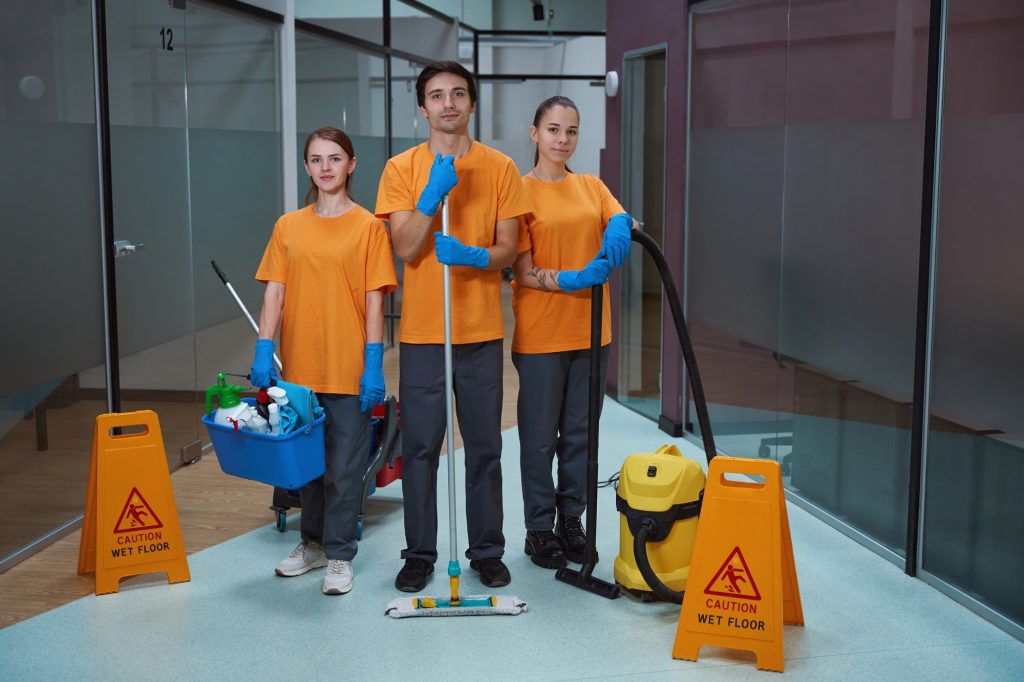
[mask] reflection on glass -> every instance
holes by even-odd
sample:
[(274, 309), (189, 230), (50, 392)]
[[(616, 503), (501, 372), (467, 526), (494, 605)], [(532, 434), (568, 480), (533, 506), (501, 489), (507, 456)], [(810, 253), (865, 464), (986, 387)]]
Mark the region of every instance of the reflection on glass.
[[(793, 440), (788, 416), (779, 424), (780, 371), (777, 359), (780, 261), (785, 127), (785, 44), (760, 48), (756, 53), (722, 47), (734, 22), (750, 23), (752, 10), (745, 2), (740, 9), (732, 6), (692, 15), (691, 122), (688, 141), (687, 313), (717, 445), (732, 456), (773, 456), (785, 460)], [(786, 33), (786, 3), (760, 3), (756, 17), (758, 31)], [(732, 86), (733, 82), (766, 84), (761, 90)], [(687, 420), (697, 426), (692, 410)], [(791, 374), (781, 375), (791, 383)]]
[[(624, 208), (640, 222), (645, 233), (663, 246), (664, 219), (665, 101), (666, 56), (663, 52), (628, 58), (625, 68), (623, 169), (622, 200)], [(619, 402), (657, 420), (661, 413), (662, 283), (653, 262), (645, 258), (641, 249), (633, 249), (621, 272), (620, 354), (618, 394)]]
[[(780, 351), (785, 367), (792, 367), (792, 388), (783, 381), (781, 403), (794, 414), (791, 488), (900, 554), (904, 554), (913, 378), (924, 127), (924, 89), (912, 86), (926, 81), (926, 61), (916, 57), (927, 52), (927, 14), (903, 11), (902, 4), (876, 1), (852, 5), (790, 5), (786, 90), (785, 184), (780, 295)], [(848, 29), (837, 31), (836, 26), (873, 26), (852, 40)]]
[(90, 460), (92, 427), (96, 414), (107, 411), (106, 384), (100, 371), (98, 383), (84, 387), (81, 372), (104, 362), (104, 335), (96, 143), (92, 73), (93, 53), (90, 4), (18, 3), (0, 27), (0, 60), (4, 75), (4, 93), (0, 107), (0, 148), (3, 156), (0, 201), (4, 208), (0, 262), (7, 282), (17, 284), (4, 295), (3, 310), (8, 324), (0, 338), (0, 474), (4, 493), (0, 500), (0, 559), (82, 514)]
[(905, 3), (792, 3), (778, 0), (720, 3), (693, 15), (688, 258), (688, 303), (719, 444), (730, 455), (778, 458), (790, 489), (899, 553), (905, 543), (910, 412), (912, 390), (923, 127), (925, 67), (927, 13), (905, 11)]
[(1024, 333), (1024, 291), (1018, 274), (1024, 238), (1019, 225), (1024, 206), (1020, 188), (1024, 182), (1024, 95), (1018, 75), (1024, 71), (1024, 7), (1019, 3), (956, 0), (949, 2), (937, 240), (931, 417), (927, 442), (924, 527), (922, 567), (1017, 622), (1024, 625), (1024, 585), (1008, 576), (1017, 574), (1024, 563), (1024, 506), (1020, 501), (1020, 482), (1024, 477), (1024, 401), (1019, 383), (1024, 371), (1020, 348)]

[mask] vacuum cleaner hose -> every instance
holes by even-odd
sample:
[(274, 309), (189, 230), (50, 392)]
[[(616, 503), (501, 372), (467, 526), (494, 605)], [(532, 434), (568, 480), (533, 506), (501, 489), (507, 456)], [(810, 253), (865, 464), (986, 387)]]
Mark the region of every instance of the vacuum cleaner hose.
[(679, 296), (673, 281), (671, 272), (663, 253), (653, 238), (638, 230), (631, 230), (631, 239), (640, 244), (653, 258), (662, 281), (681, 346), (705, 451), (708, 463), (717, 453), (713, 437), (703, 389), (693, 348), (687, 329)]
[(646, 548), (648, 535), (655, 530), (655, 522), (651, 519), (645, 518), (640, 520), (640, 525), (634, 537), (634, 553), (637, 566), (646, 582), (652, 589), (653, 593), (663, 600), (671, 603), (682, 604), (684, 593), (674, 591), (662, 582), (650, 564)]

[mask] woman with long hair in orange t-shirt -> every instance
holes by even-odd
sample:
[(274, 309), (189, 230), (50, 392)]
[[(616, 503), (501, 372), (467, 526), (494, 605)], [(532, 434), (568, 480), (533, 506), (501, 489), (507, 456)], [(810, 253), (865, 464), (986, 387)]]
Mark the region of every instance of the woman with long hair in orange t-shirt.
[(389, 237), (382, 222), (354, 201), (348, 191), (357, 160), (349, 137), (338, 128), (324, 127), (309, 135), (304, 148), (304, 168), (312, 183), (303, 208), (286, 214), (278, 220), (255, 277), (266, 285), (253, 366), (250, 375), (253, 386), (267, 387), (277, 379), (273, 363), (274, 337), (279, 328), (284, 379), (314, 390), (327, 416), (325, 432), (326, 474), (301, 488), (301, 541), (294, 551), (275, 567), (279, 576), (298, 576), (316, 568), (328, 567), (321, 587), (324, 594), (343, 594), (351, 590), (353, 578), (351, 563), (357, 551), (358, 514), (369, 449), (371, 408), (386, 396), (382, 367), (383, 343), (383, 296), (397, 286)]
[[(622, 264), (628, 255), (633, 222), (597, 176), (573, 173), (566, 164), (576, 149), (580, 122), (578, 108), (568, 97), (555, 96), (539, 104), (530, 134), (537, 147), (534, 168), (522, 179), (535, 210), (520, 220), (513, 300), (516, 322), (511, 356), (519, 374), (518, 424), (521, 447), (521, 469), (526, 535), (525, 551), (536, 565), (557, 569), (569, 561), (582, 562), (587, 536), (580, 520), (588, 502), (586, 489), (591, 287), (605, 283), (612, 269)], [(601, 364), (603, 385), (606, 375), (608, 347), (611, 341), (609, 299), (606, 291), (604, 299)], [(552, 463), (557, 459), (557, 481), (552, 480)]]

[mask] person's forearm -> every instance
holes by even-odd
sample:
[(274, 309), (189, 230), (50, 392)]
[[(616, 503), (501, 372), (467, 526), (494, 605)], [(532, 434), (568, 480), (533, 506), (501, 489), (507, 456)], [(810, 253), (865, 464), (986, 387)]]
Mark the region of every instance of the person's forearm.
[(517, 257), (513, 269), (516, 281), (522, 286), (544, 291), (556, 291), (561, 290), (557, 282), (558, 270), (543, 268), (535, 265), (532, 260), (531, 252), (523, 252)]
[(522, 277), (517, 275), (517, 281), (530, 288), (547, 291), (560, 291), (557, 280), (559, 272), (558, 270), (542, 268), (538, 266), (533, 266), (530, 270), (526, 271)]
[(402, 211), (393, 213), (390, 218), (391, 237), (395, 254), (404, 262), (410, 262), (420, 256), (431, 234), (433, 219), (417, 210), (413, 211)]
[(384, 313), (383, 309), (384, 295), (381, 290), (366, 292), (366, 343), (383, 343), (384, 318)]
[(512, 265), (517, 259), (516, 251), (518, 238), (519, 223), (517, 218), (499, 220), (495, 225), (495, 244), (486, 248), (489, 260), (486, 270), (501, 270)]
[(512, 265), (515, 260), (515, 245), (497, 244), (485, 249), (488, 253), (489, 261), (486, 270), (501, 270)]
[(267, 282), (265, 290), (263, 303), (259, 320), (259, 329), (258, 338), (273, 340), (276, 334), (283, 315), (285, 284), (277, 282)]

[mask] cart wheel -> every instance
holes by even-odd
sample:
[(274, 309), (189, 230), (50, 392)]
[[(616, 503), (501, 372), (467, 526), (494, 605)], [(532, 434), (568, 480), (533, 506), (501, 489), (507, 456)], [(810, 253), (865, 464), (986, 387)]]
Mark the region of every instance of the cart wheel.
[(276, 511), (276, 529), (282, 533), (286, 531), (287, 521), (287, 517), (283, 511)]
[(656, 601), (655, 595), (651, 592), (645, 591), (640, 591), (640, 599), (642, 603), (651, 603)]
[(766, 445), (761, 445), (758, 450), (758, 454), (759, 458), (770, 458), (771, 454), (770, 448)]
[(363, 522), (361, 518), (357, 522), (357, 533), (356, 531), (357, 540), (361, 540), (363, 531)]

